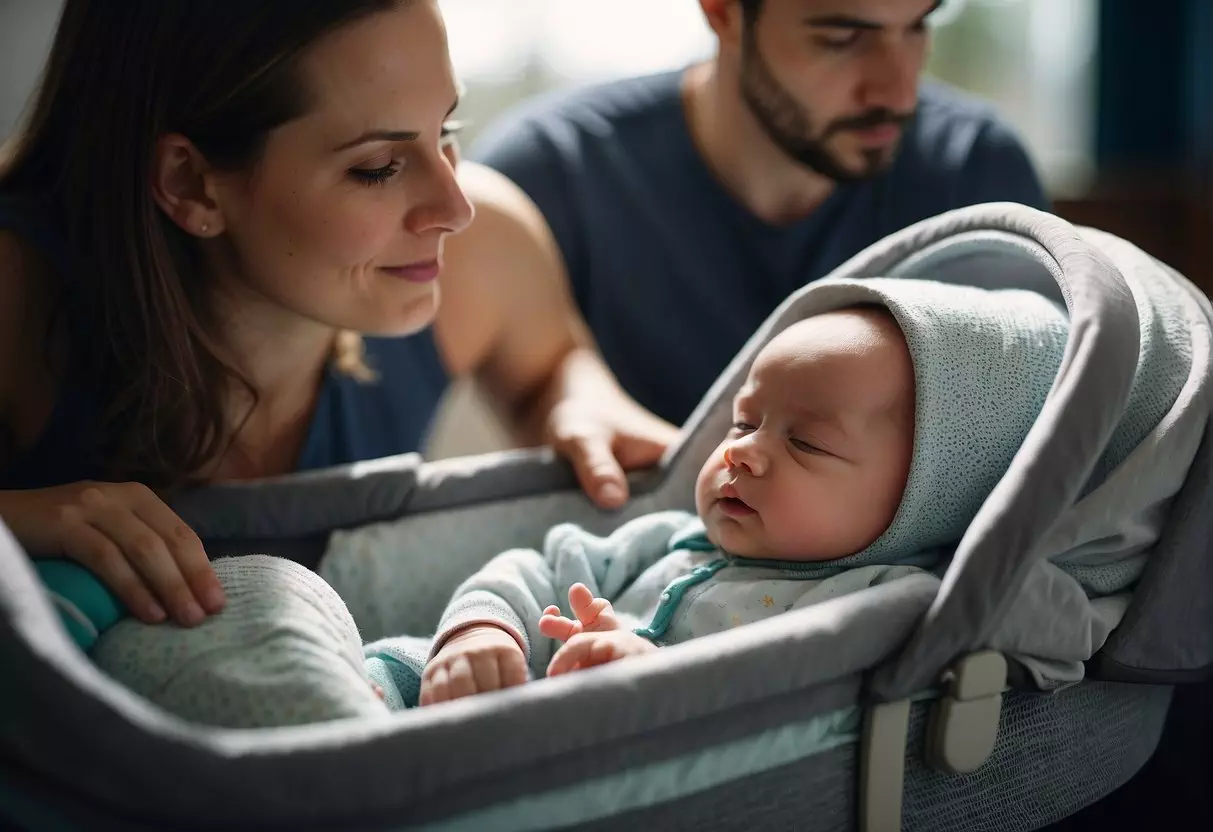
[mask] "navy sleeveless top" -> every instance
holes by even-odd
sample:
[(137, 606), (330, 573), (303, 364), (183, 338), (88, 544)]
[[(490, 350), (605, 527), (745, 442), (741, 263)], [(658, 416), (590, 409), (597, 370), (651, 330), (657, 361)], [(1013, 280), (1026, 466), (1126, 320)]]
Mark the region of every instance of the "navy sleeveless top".
[(1048, 210), (1048, 201), (1020, 140), (988, 105), (939, 84), (923, 84), (916, 117), (907, 127), (897, 158), (886, 172), (869, 180), (841, 185), (806, 218), (777, 226), (752, 215), (717, 179), (700, 154), (688, 127), (681, 94), (681, 70), (557, 92), (526, 101), (488, 126), (470, 147), (468, 156), (500, 171), (520, 186), (543, 212), (562, 254), (574, 297), (608, 364), (626, 390), (650, 411), (680, 425), (754, 332), (792, 291), (825, 275), (859, 251), (907, 225), (951, 209), (982, 202), (1015, 201)]
[[(326, 373), (311, 424), (296, 464), (296, 470), (307, 470), (419, 450), (449, 381), (436, 347), (432, 328), (405, 338), (365, 338), (366, 361), (378, 378), (373, 382), (361, 382), (330, 369)], [(104, 479), (103, 467), (88, 439), (101, 407), (87, 387), (68, 378), (61, 382), (52, 414), (38, 440), (0, 469), (0, 490), (48, 487), (77, 481)], [(73, 271), (59, 229), (47, 207), (35, 199), (0, 194), (0, 230), (13, 232), (40, 251), (54, 269), (64, 270), (70, 280)]]

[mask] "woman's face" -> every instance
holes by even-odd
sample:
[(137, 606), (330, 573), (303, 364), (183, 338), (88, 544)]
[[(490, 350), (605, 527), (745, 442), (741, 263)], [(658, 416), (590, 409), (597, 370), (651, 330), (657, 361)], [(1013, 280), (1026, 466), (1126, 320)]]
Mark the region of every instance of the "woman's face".
[(222, 290), (240, 293), (291, 317), (372, 335), (402, 335), (417, 331), (432, 322), (438, 303), (437, 279), (444, 237), (468, 225), (473, 211), (454, 179), (455, 148), (444, 127), (458, 99), (443, 25), (435, 0), (415, 0), (394, 10), (366, 17), (319, 40), (303, 57), (302, 73), (313, 100), (307, 114), (269, 133), (262, 158), (250, 172), (218, 175), (214, 180), (225, 233), (213, 243)]

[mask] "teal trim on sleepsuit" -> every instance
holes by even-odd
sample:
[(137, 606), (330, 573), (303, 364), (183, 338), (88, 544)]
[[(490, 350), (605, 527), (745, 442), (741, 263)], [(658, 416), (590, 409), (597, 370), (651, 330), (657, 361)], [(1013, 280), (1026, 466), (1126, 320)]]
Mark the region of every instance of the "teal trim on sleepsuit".
[(728, 560), (722, 558), (697, 567), (689, 574), (675, 580), (661, 593), (659, 605), (650, 624), (643, 628), (638, 628), (633, 632), (642, 637), (654, 641), (660, 638), (666, 632), (677, 608), (686, 592), (689, 588), (707, 580), (729, 564)]
[(427, 832), (482, 832), (534, 832), (561, 828), (679, 799), (738, 779), (768, 771), (856, 741), (860, 732), (862, 709), (850, 707), (804, 721), (773, 728), (750, 737), (677, 758), (643, 766), (559, 789), (528, 795), (451, 819), (413, 828)]

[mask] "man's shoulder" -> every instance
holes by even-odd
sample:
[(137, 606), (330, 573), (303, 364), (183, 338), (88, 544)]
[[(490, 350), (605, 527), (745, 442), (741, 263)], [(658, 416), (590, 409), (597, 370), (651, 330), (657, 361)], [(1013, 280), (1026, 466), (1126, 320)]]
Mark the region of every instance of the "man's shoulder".
[(907, 149), (912, 160), (921, 166), (938, 173), (961, 168), (973, 155), (989, 148), (1008, 145), (1020, 146), (1020, 140), (1016, 132), (999, 114), (992, 103), (936, 80), (925, 80), (920, 87), (918, 111), (908, 138)]
[(567, 134), (616, 135), (630, 127), (644, 125), (680, 112), (680, 71), (671, 71), (555, 90), (535, 96), (508, 110), (497, 118), (472, 147), (472, 158), (491, 155), (492, 147), (520, 136), (556, 138)]

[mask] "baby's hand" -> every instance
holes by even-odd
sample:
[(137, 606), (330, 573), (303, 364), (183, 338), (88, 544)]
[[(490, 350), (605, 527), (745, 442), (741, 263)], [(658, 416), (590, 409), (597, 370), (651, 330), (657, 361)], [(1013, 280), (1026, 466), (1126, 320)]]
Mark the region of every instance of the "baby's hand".
[(615, 661), (626, 657), (644, 654), (658, 649), (653, 643), (627, 630), (618, 629), (604, 632), (583, 632), (575, 635), (555, 653), (546, 672), (549, 677)]
[(563, 616), (557, 606), (551, 605), (545, 609), (539, 623), (539, 630), (546, 637), (565, 642), (581, 632), (605, 632), (618, 630), (620, 626), (611, 604), (605, 599), (595, 597), (583, 583), (574, 583), (569, 590), (569, 605), (577, 619), (576, 621)]
[(527, 667), (525, 654), (516, 639), (504, 629), (490, 624), (470, 627), (450, 638), (427, 664), (422, 676), (419, 704), (423, 706), (523, 684), (527, 678)]

